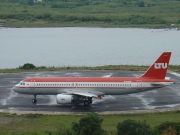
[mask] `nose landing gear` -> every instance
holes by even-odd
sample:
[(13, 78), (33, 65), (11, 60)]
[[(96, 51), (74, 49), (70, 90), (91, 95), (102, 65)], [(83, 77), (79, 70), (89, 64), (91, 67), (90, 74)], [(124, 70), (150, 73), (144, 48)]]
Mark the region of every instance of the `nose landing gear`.
[(36, 104), (37, 102), (36, 96), (38, 95), (34, 95), (34, 99), (32, 101), (33, 104)]

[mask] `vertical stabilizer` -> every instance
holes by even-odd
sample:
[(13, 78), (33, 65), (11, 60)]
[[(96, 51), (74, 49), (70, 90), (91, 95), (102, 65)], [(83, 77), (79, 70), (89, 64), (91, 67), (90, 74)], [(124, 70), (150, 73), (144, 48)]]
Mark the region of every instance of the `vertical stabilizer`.
[(171, 56), (171, 52), (163, 52), (159, 58), (154, 62), (144, 74), (144, 75), (141, 76), (141, 78), (151, 78), (164, 79), (166, 75), (167, 70), (169, 63), (170, 58)]

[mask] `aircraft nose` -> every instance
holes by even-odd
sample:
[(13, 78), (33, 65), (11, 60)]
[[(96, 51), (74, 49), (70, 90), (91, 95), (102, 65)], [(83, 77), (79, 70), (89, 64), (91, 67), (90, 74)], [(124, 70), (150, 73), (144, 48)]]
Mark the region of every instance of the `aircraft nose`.
[(15, 85), (13, 88), (13, 91), (18, 92), (18, 89)]

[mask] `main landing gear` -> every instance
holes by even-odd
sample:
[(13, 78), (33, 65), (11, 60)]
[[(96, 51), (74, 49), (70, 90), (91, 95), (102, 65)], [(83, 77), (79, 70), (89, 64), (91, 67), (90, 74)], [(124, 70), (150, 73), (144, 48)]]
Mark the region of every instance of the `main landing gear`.
[(36, 104), (37, 101), (36, 96), (38, 95), (34, 95), (34, 99), (32, 101), (33, 104)]
[[(74, 110), (90, 110), (92, 106), (91, 107), (92, 101), (92, 97), (82, 97), (84, 98), (80, 97), (83, 99), (78, 99), (76, 103), (71, 106), (71, 109)], [(82, 105), (83, 103), (83, 107)]]
[(88, 105), (92, 104), (92, 97), (88, 97), (86, 101), (84, 101), (84, 106), (90, 106)]
[(83, 104), (85, 107), (90, 106), (92, 103), (92, 97), (89, 97), (77, 95), (73, 95), (72, 101), (71, 102), (74, 106), (78, 106)]

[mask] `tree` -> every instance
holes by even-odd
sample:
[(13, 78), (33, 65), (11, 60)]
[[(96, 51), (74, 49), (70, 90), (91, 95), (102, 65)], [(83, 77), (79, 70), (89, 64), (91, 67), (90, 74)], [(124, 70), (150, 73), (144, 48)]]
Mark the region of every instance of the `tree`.
[(27, 70), (31, 70), (36, 68), (36, 66), (30, 63), (28, 63), (24, 64), (25, 65), (18, 67), (21, 69)]
[(170, 127), (169, 128), (163, 131), (162, 135), (177, 135), (177, 133), (175, 129), (176, 128)]
[(152, 135), (152, 131), (150, 127), (146, 122), (147, 121), (140, 122), (142, 121), (129, 120), (131, 119), (127, 120), (126, 120), (122, 122), (118, 123), (117, 128), (118, 135)]
[(165, 122), (161, 124), (155, 128), (156, 134), (168, 134), (169, 132), (173, 133), (180, 134), (180, 122), (178, 123), (170, 122), (166, 121), (168, 122)]
[(32, 0), (27, 0), (27, 5), (31, 5), (30, 6), (34, 5), (34, 1)]
[(101, 128), (101, 126), (103, 119), (98, 116), (98, 114), (94, 113), (88, 113), (88, 114), (79, 120), (79, 123), (73, 122), (72, 125), (72, 130), (78, 135), (102, 135), (106, 132)]
[(144, 7), (145, 5), (143, 1), (139, 1), (141, 2), (137, 2), (137, 5), (140, 7)]
[(66, 127), (65, 125), (61, 124), (60, 124), (57, 131), (54, 133), (51, 134), (54, 135), (73, 135), (73, 134), (72, 130)]

